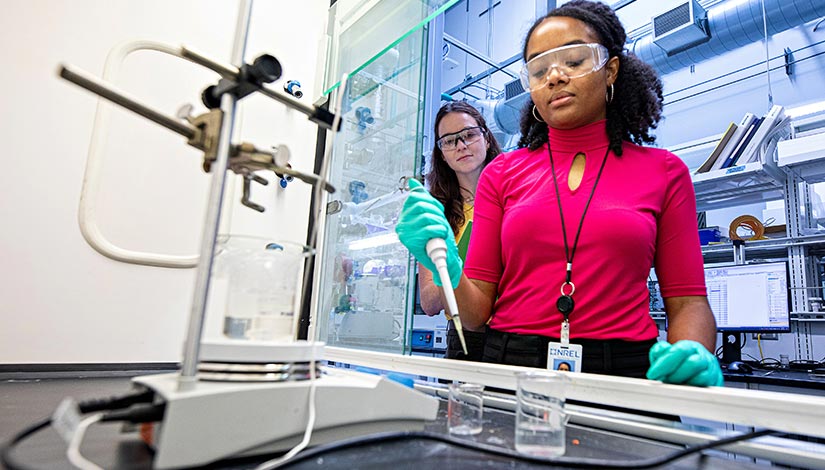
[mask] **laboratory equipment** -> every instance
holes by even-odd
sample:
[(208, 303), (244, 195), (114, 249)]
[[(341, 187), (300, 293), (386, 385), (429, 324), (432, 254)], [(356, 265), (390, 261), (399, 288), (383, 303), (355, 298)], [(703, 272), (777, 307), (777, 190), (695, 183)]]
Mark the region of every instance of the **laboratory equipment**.
[(448, 429), (450, 434), (459, 435), (476, 435), (482, 432), (483, 428), (483, 396), (484, 386), (481, 384), (469, 383), (451, 383), (449, 387), (448, 416)]
[(434, 238), (428, 241), (426, 245), (427, 253), (430, 258), (435, 265), (442, 284), (442, 288), (447, 305), (447, 309), (452, 317), (464, 354), (468, 355), (467, 348), (455, 295), (446, 262), (446, 243), (444, 239)]
[(723, 335), (723, 363), (729, 363), (741, 360), (742, 332), (767, 333), (790, 332), (790, 318), (788, 298), (788, 279), (787, 265), (783, 262), (765, 263), (705, 268), (705, 275), (709, 304), (716, 320), (717, 328)]
[[(63, 78), (187, 138), (188, 144), (204, 152), (203, 169), (209, 173), (213, 165), (218, 164), (219, 140), (223, 126), (227, 126), (221, 109), (215, 109), (194, 117), (187, 117), (185, 123), (139, 102), (106, 83), (83, 71), (67, 65), (61, 65), (57, 73)], [(259, 149), (249, 142), (230, 146), (227, 142), (229, 157), (227, 163), (229, 169), (243, 177), (243, 189), (242, 204), (262, 213), (264, 208), (249, 199), (252, 182), (267, 186), (268, 182), (254, 173), (257, 171), (267, 170), (294, 177), (313, 185), (319, 181), (318, 176), (297, 171), (276, 163), (274, 153)], [(322, 108), (311, 108), (296, 102), (293, 98), (285, 96), (259, 85), (258, 89), (262, 94), (296, 109), (309, 116), (310, 120), (323, 127), (330, 128), (333, 124), (333, 115)], [(239, 69), (215, 62), (185, 47), (181, 47), (180, 54), (185, 58), (237, 80), (241, 80), (241, 73)], [(215, 88), (208, 94), (214, 101), (221, 89)], [(327, 182), (323, 182), (324, 189), (333, 193), (335, 188)], [(221, 91), (225, 94), (234, 92), (231, 88)]]
[[(291, 97), (267, 88), (267, 84), (281, 77), (281, 65), (273, 56), (260, 56), (252, 65), (243, 62), (252, 1), (243, 1), (240, 7), (231, 65), (223, 64), (182, 46), (175, 54), (219, 73), (221, 80), (203, 91), (202, 99), (211, 112), (182, 121), (163, 114), (116, 90), (106, 82), (69, 66), (60, 66), (58, 75), (104, 98), (137, 113), (187, 138), (187, 143), (204, 152), (203, 169), (213, 174), (181, 372), (135, 378), (135, 383), (155, 392), (155, 409), (161, 410), (159, 417), (152, 418), (149, 442), (155, 449), (154, 468), (176, 468), (203, 465), (228, 457), (284, 450), (367, 432), (416, 429), (437, 416), (438, 400), (382, 378), (354, 372), (323, 371), (317, 362), (323, 356), (323, 343), (291, 340), (283, 325), (270, 321), (278, 309), (287, 308), (267, 296), (254, 280), (242, 279), (229, 289), (229, 331), (245, 339), (202, 338), (227, 169), (244, 177), (243, 204), (262, 213), (263, 207), (249, 200), (251, 183), (267, 184), (256, 172), (266, 170), (294, 177), (313, 185), (317, 201), (325, 190), (333, 193), (335, 189), (325, 178), (328, 169), (324, 161), (319, 175), (303, 173), (286, 166), (281, 148), (269, 153), (249, 143), (231, 144), (236, 101), (257, 92), (304, 114), (322, 128), (339, 130), (341, 117), (320, 107), (303, 105)], [(253, 251), (266, 282), (281, 283), (269, 275), (280, 244)], [(234, 318), (236, 307), (253, 314), (249, 322)], [(285, 267), (283, 280), (291, 280), (294, 266)], [(290, 259), (302, 263), (302, 254)], [(275, 297), (290, 298), (284, 291)], [(343, 399), (347, 407), (336, 407)], [(398, 408), (398, 402), (412, 405)], [(288, 289), (284, 283), (276, 288)]]
[[(312, 382), (308, 380), (287, 380), (273, 383), (257, 382), (200, 381), (194, 391), (180, 391), (176, 373), (138, 377), (135, 382), (153, 390), (166, 405), (164, 420), (154, 426), (153, 433), (156, 439), (150, 443), (156, 450), (154, 468), (178, 468), (204, 465), (230, 456), (234, 457), (287, 450), (299, 442), (308, 421), (308, 407), (307, 398)], [(314, 382), (316, 417), (312, 439), (313, 445), (363, 434), (403, 430), (422, 430), (425, 420), (435, 420), (438, 408), (438, 400), (380, 376), (341, 369), (326, 369)], [(292, 352), (266, 347), (266, 351), (286, 360), (309, 360), (310, 354), (303, 358), (287, 356)], [(319, 358), (323, 353), (319, 346), (311, 354), (311, 358)], [(235, 353), (243, 350), (231, 348)]]
[(515, 436), (515, 449), (526, 454), (544, 457), (556, 457), (564, 454), (566, 449), (565, 430), (567, 419), (565, 408), (565, 391), (569, 378), (565, 372), (540, 372), (522, 372), (517, 375), (517, 402)]

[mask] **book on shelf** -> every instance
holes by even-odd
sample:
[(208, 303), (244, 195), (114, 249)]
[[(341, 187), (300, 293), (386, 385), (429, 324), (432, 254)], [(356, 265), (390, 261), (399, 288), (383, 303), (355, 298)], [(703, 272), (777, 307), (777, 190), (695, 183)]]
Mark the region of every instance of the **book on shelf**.
[(748, 112), (743, 116), (733, 134), (719, 155), (711, 168), (711, 171), (726, 168), (732, 163), (730, 157), (746, 132), (750, 127), (756, 118), (754, 114)]
[(764, 118), (765, 117), (759, 117), (753, 121), (734, 150), (729, 158), (730, 162), (723, 165), (723, 168), (727, 168), (742, 164), (738, 161), (742, 155), (744, 148), (748, 145)]
[(737, 163), (742, 164), (757, 161), (759, 157), (759, 150), (767, 136), (784, 117), (784, 107), (780, 105), (773, 105), (766, 114), (747, 145), (742, 151)]
[(738, 127), (735, 123), (731, 122), (719, 141), (703, 164), (696, 170), (695, 174), (703, 173), (709, 171), (733, 136)]

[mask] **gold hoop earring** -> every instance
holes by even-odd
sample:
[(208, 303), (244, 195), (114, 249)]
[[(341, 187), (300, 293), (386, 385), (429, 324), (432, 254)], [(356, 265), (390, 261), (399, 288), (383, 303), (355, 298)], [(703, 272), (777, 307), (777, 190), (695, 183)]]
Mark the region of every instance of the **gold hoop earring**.
[(612, 103), (614, 96), (614, 85), (612, 84), (611, 83), (609, 87), (606, 91), (606, 101), (608, 105)]
[(539, 122), (544, 122), (544, 121), (540, 116), (536, 114), (537, 110), (535, 103), (532, 110), (532, 114), (535, 119)]

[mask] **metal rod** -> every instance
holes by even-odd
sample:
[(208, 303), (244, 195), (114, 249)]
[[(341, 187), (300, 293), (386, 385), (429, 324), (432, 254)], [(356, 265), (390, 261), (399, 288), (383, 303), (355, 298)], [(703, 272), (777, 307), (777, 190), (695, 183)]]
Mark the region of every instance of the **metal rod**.
[(58, 70), (59, 75), (63, 78), (114, 103), (138, 114), (160, 125), (189, 139), (193, 138), (199, 132), (194, 127), (162, 113), (150, 107), (140, 103), (133, 98), (103, 81), (81, 70), (72, 68), (66, 65), (61, 65)]
[[(494, 67), (500, 67), (500, 65), (496, 61), (466, 44), (454, 37), (446, 33), (444, 35), (444, 40), (476, 58)], [(513, 78), (519, 78), (517, 75), (505, 69), (500, 68), (500, 70)]]
[(224, 77), (231, 80), (236, 80), (240, 71), (238, 67), (223, 63), (207, 57), (200, 53), (182, 45), (181, 50), (181, 56), (192, 62), (212, 70)]
[[(184, 46), (180, 49), (183, 57), (197, 64), (201, 65), (214, 71), (223, 77), (230, 80), (237, 81), (240, 71), (239, 67), (237, 67), (219, 62), (209, 58), (198, 52)], [(311, 118), (316, 115), (316, 109), (301, 102), (291, 96), (274, 90), (264, 86), (260, 86), (258, 90), (262, 94), (302, 113)]]
[(261, 87), (260, 92), (266, 96), (290, 107), (310, 117), (314, 116), (316, 112), (315, 108), (304, 104), (288, 95), (273, 90), (266, 87)]
[[(227, 168), (234, 124), (236, 99), (231, 93), (225, 93), (221, 99), (221, 108), (223, 115), (217, 148), (216, 160), (213, 171), (201, 244), (200, 258), (190, 316), (178, 389), (185, 390), (194, 386), (198, 367), (200, 344), (205, 316), (217, 234), (219, 228), (221, 211), (226, 179)], [(240, 2), (231, 58), (231, 62), (239, 68), (243, 63), (253, 0), (245, 0)]]

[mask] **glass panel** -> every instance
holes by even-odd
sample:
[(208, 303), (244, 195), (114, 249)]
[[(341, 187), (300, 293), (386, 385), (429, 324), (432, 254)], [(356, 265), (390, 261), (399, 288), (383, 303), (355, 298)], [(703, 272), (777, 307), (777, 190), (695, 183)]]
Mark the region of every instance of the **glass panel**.
[(324, 84), (324, 96), (339, 86), (341, 76), (345, 71), (351, 77), (398, 46), (410, 35), (419, 34), (422, 28), (431, 20), (458, 2), (460, 0), (382, 0), (377, 2), (362, 1), (347, 11), (341, 12), (337, 5), (330, 10), (329, 21), (331, 26), (330, 35), (333, 38), (330, 57), (334, 59), (327, 66)]
[[(337, 135), (328, 177), (339, 191), (330, 196), (322, 241), (323, 247), (319, 265), (320, 279), (316, 322), (318, 339), (330, 345), (402, 353), (409, 352), (408, 333), (411, 324), (414, 289), (414, 267), (407, 250), (398, 241), (394, 228), (406, 194), (399, 189), (404, 183), (403, 178), (415, 175), (420, 163), (426, 68), (427, 29), (419, 28), (372, 59), (348, 79), (342, 106), (344, 117), (342, 131)], [(365, 38), (359, 38), (360, 43), (370, 43)]]

